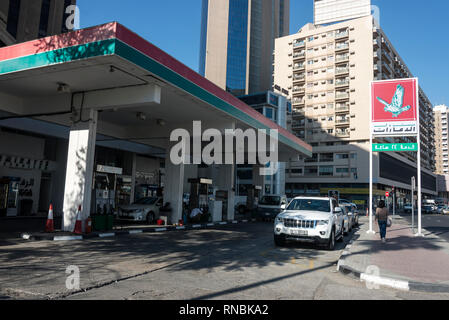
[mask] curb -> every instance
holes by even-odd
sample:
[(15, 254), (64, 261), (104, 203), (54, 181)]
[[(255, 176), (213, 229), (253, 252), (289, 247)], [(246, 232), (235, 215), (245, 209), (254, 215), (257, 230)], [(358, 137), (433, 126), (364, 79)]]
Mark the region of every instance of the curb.
[(436, 284), (402, 280), (391, 278), (386, 277), (376, 276), (372, 274), (365, 273), (350, 266), (345, 264), (345, 257), (351, 255), (351, 252), (347, 250), (351, 247), (355, 240), (351, 240), (349, 244), (340, 257), (337, 264), (337, 270), (344, 275), (349, 276), (358, 280), (368, 283), (373, 287), (378, 286), (382, 286), (404, 291), (411, 291), (431, 293), (449, 293), (449, 285), (441, 284)]
[(124, 231), (120, 230), (107, 232), (97, 232), (86, 235), (87, 234), (79, 235), (66, 235), (62, 236), (52, 235), (43, 235), (28, 233), (21, 233), (20, 238), (31, 242), (34, 241), (77, 241), (98, 238), (107, 238), (145, 233), (158, 233), (178, 231), (199, 230), (204, 229), (208, 229), (219, 226), (228, 225), (243, 224), (252, 222), (256, 222), (257, 219), (239, 220), (235, 220), (222, 222), (206, 223), (181, 226), (164, 226), (141, 229), (137, 228)]

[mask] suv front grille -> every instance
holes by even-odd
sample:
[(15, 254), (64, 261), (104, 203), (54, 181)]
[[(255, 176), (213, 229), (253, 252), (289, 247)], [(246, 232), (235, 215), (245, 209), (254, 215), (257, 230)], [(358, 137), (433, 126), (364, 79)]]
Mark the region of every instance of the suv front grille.
[(285, 227), (294, 228), (302, 228), (313, 229), (316, 227), (317, 223), (317, 221), (315, 220), (306, 220), (288, 219), (284, 219), (284, 225)]

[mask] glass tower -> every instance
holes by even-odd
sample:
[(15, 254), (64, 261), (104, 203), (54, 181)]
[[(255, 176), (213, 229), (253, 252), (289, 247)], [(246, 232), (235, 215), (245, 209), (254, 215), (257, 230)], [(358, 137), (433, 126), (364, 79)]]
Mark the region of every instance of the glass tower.
[(271, 90), (272, 86), (274, 39), (289, 34), (289, 18), (290, 0), (202, 0), (202, 13), (201, 36), (199, 70), (200, 74), (204, 76), (227, 91), (237, 96)]

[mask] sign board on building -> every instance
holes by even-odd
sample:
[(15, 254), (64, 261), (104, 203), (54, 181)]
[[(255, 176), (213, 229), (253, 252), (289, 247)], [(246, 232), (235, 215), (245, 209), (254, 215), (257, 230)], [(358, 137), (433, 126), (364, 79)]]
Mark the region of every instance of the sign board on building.
[(418, 151), (418, 144), (416, 143), (397, 143), (395, 144), (373, 144), (373, 146), (372, 150), (375, 152), (412, 152)]
[(122, 175), (123, 173), (123, 169), (121, 168), (107, 166), (101, 165), (97, 165), (97, 172), (113, 174)]
[(380, 81), (373, 81), (371, 88), (371, 97), (372, 117), (371, 132), (374, 137), (385, 136), (383, 137), (402, 136), (416, 136), (418, 132), (418, 85), (416, 77), (411, 79), (403, 79)]

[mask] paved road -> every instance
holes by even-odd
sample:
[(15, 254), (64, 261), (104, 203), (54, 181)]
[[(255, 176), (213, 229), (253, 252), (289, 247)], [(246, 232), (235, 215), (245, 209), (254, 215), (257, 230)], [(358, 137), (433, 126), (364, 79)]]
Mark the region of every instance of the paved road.
[[(368, 290), (365, 284), (336, 272), (336, 263), (350, 236), (332, 252), (317, 249), (312, 246), (295, 244), (282, 248), (277, 248), (273, 245), (271, 224), (266, 223), (244, 224), (208, 230), (135, 235), (117, 238), (70, 242), (46, 242), (26, 243), (0, 247), (0, 298), (33, 299), (226, 299), (415, 299), (437, 298), (449, 299), (449, 295), (432, 295), (396, 291), (388, 289)], [(65, 272), (68, 265), (76, 265), (80, 268), (81, 286), (87, 292), (73, 293), (65, 288), (67, 276)]]
[[(431, 214), (422, 214), (422, 227), (428, 231), (431, 232), (449, 242), (449, 215)], [(405, 217), (411, 224), (412, 219), (411, 214), (401, 214), (401, 216)], [(415, 228), (417, 228), (417, 215), (415, 212)]]

